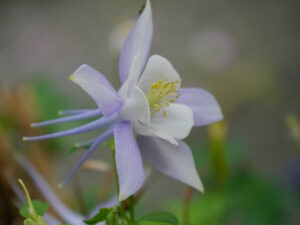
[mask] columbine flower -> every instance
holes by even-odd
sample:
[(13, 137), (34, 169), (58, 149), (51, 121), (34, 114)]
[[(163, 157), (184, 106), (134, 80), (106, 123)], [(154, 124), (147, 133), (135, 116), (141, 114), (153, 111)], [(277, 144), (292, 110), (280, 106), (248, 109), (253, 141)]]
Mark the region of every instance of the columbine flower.
[[(75, 212), (68, 208), (56, 195), (53, 190), (49, 187), (47, 183), (41, 175), (30, 162), (23, 157), (18, 155), (17, 160), (19, 163), (31, 178), (39, 190), (55, 212), (63, 221), (65, 223), (76, 225), (85, 225), (84, 220), (90, 218), (96, 214), (101, 208), (109, 208), (118, 205), (118, 200), (117, 195), (113, 197), (106, 202), (102, 203), (98, 205), (87, 215), (82, 215)], [(9, 181), (12, 188), (21, 203), (24, 203), (26, 200), (26, 198), (20, 189), (19, 189), (17, 184), (10, 178)], [(47, 224), (48, 225), (59, 225), (63, 223), (53, 215), (47, 212), (43, 217)], [(98, 223), (98, 225), (105, 225), (105, 223)]]
[[(38, 140), (72, 135), (108, 127), (100, 136), (91, 141), (91, 146), (65, 181), (68, 181), (92, 152), (104, 141), (113, 136), (115, 144), (117, 171), (120, 185), (119, 200), (123, 200), (137, 191), (144, 182), (144, 173), (141, 154), (157, 169), (167, 175), (183, 182), (201, 191), (203, 188), (195, 167), (192, 154), (188, 146), (181, 140), (187, 137), (193, 126), (206, 125), (222, 119), (222, 114), (219, 106), (215, 98), (205, 90), (197, 88), (181, 88), (181, 78), (168, 60), (161, 56), (155, 54), (148, 59), (153, 30), (151, 6), (148, 0), (145, 8), (125, 41), (119, 60), (119, 74), (122, 85), (118, 93), (105, 77), (99, 72), (87, 65), (83, 65), (76, 70), (70, 78), (74, 82), (93, 98), (99, 109), (79, 111), (80, 110), (62, 112), (69, 114), (76, 114), (68, 117), (36, 124), (32, 126), (38, 126), (86, 118), (102, 114), (103, 117), (83, 126), (65, 131), (37, 137), (27, 137), (23, 140)], [(135, 139), (135, 132), (139, 136)]]

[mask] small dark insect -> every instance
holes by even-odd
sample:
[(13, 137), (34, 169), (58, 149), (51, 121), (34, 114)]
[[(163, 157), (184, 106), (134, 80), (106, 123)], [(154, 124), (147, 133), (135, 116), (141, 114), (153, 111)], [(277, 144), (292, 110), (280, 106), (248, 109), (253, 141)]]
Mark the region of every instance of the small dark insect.
[(145, 2), (139, 11), (138, 14), (139, 16), (143, 11), (146, 5)]

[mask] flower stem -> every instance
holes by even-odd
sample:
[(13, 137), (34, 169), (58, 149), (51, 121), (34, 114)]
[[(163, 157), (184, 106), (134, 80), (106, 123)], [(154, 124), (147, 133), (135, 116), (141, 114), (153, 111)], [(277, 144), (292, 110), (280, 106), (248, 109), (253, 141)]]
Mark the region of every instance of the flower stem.
[(120, 204), (119, 211), (122, 218), (123, 219), (128, 223), (130, 223), (130, 220), (127, 215), (124, 209), (124, 208), (123, 204)]
[(134, 208), (134, 197), (132, 194), (129, 198), (129, 206), (130, 214), (130, 218), (133, 224), (134, 224), (135, 219)]
[(113, 153), (113, 157), (114, 167), (116, 182), (117, 190), (118, 195), (119, 193), (119, 188), (120, 188), (118, 175), (117, 170), (116, 162), (115, 157), (116, 156), (115, 149), (111, 149)]
[(183, 225), (190, 225), (190, 203), (192, 199), (193, 193), (193, 189), (191, 187), (187, 186), (186, 186), (183, 197)]
[[(120, 188), (118, 176), (116, 162), (115, 157), (116, 153), (115, 150), (114, 145), (111, 145), (110, 148), (112, 150), (113, 154), (114, 169), (115, 173), (116, 183), (117, 189), (117, 193), (119, 193), (119, 188)], [(130, 223), (130, 220), (126, 214), (125, 210), (124, 209), (123, 202), (120, 202), (120, 206), (118, 207), (120, 215), (122, 220), (124, 220), (128, 223)]]

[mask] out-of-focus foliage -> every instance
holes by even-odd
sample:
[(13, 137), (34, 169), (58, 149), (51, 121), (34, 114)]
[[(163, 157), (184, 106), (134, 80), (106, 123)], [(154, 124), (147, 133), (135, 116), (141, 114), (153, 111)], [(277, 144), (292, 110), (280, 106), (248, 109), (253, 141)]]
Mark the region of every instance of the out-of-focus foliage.
[[(263, 225), (267, 224), (282, 225), (287, 225), (297, 220), (298, 211), (300, 204), (299, 199), (294, 197), (296, 194), (291, 186), (286, 186), (274, 178), (260, 174), (254, 171), (247, 166), (247, 152), (243, 145), (232, 145), (232, 143), (223, 144), (222, 149), (226, 150), (224, 157), (228, 157), (229, 166), (231, 172), (225, 182), (220, 186), (215, 173), (216, 169), (223, 165), (223, 160), (209, 162), (209, 157), (205, 157), (208, 151), (211, 147), (218, 146), (218, 141), (213, 145), (209, 142), (207, 147), (198, 148), (196, 144), (192, 145), (193, 153), (207, 160), (198, 163), (201, 174), (201, 169), (205, 168), (204, 178), (206, 186), (206, 193), (195, 196), (188, 207), (190, 208), (190, 225), (228, 225), (232, 224), (255, 225)], [(170, 203), (176, 215), (181, 215), (181, 221), (184, 221), (183, 215), (184, 203), (175, 201)], [(216, 129), (216, 127), (209, 127), (209, 136), (211, 136), (212, 129)], [(235, 155), (237, 151), (244, 152), (244, 154)], [(221, 126), (216, 124), (212, 126)]]
[[(32, 204), (38, 215), (43, 216), (46, 212), (49, 206), (49, 204), (42, 202), (38, 200), (32, 200)], [(25, 202), (22, 206), (20, 210), (20, 214), (25, 218), (28, 218), (29, 216), (29, 206), (28, 202)]]
[[(231, 177), (228, 184), (224, 189), (210, 188), (204, 195), (198, 196), (192, 202), (190, 206), (191, 225), (203, 225), (207, 224), (218, 225), (234, 224), (253, 225), (262, 225), (266, 224), (283, 225), (287, 225), (291, 223), (291, 218), (296, 217), (297, 213), (297, 204), (289, 189), (282, 188), (278, 182), (268, 180), (271, 178), (259, 177), (244, 169), (241, 170), (241, 171)], [(181, 207), (179, 202), (174, 212), (176, 212), (179, 216), (181, 213)]]
[(227, 181), (228, 177), (229, 170), (226, 155), (226, 143), (228, 131), (227, 125), (225, 121), (223, 121), (213, 124), (208, 127), (209, 147), (211, 156), (211, 160), (212, 168), (213, 168), (216, 180), (219, 184), (219, 185), (223, 185)]
[(291, 114), (286, 117), (286, 123), (288, 127), (290, 130), (291, 135), (299, 151), (300, 151), (300, 125), (299, 120), (293, 115)]
[[(34, 131), (30, 128), (30, 123), (41, 120), (46, 114), (57, 110), (48, 100), (54, 101), (54, 99), (63, 99), (58, 97), (58, 93), (50, 82), (35, 81), (32, 85), (4, 86), (0, 87), (0, 96), (1, 100), (0, 105), (0, 162), (2, 171), (0, 174), (0, 215), (1, 217), (0, 224), (7, 224), (17, 223), (19, 217), (12, 191), (7, 179), (15, 179), (18, 177), (24, 177), (24, 172), (20, 170), (15, 161), (14, 154), (25, 154), (34, 163), (44, 176), (53, 178), (48, 181), (55, 181), (53, 169), (55, 167), (53, 159), (60, 148), (60, 142), (57, 143), (49, 141), (36, 143), (24, 143), (21, 136), (28, 135), (35, 135), (44, 131), (41, 128)], [(29, 179), (26, 183), (30, 186), (33, 196), (37, 195), (36, 190)], [(45, 101), (48, 104), (40, 104)], [(60, 106), (64, 105), (62, 102)], [(49, 110), (52, 106), (51, 111)]]

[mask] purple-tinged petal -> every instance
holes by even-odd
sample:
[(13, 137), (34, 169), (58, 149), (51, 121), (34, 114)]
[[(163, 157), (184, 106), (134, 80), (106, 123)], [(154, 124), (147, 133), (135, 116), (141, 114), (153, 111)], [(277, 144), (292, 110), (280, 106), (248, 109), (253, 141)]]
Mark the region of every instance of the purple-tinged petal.
[(54, 133), (46, 135), (37, 136), (31, 137), (23, 137), (23, 140), (26, 141), (42, 140), (47, 139), (55, 138), (73, 135), (87, 132), (95, 130), (109, 126), (119, 121), (121, 119), (117, 116), (113, 116), (115, 117), (107, 118), (101, 118), (99, 119), (79, 127), (71, 129), (64, 131)]
[(70, 81), (71, 80), (76, 83), (86, 92), (91, 96), (98, 106), (100, 110), (105, 117), (110, 117), (119, 110), (122, 105), (122, 101), (120, 97), (108, 80), (99, 72), (93, 68), (85, 64), (77, 69), (70, 77)]
[(64, 180), (60, 186), (62, 186), (64, 185), (71, 179), (81, 166), (87, 159), (97, 148), (97, 147), (105, 141), (113, 136), (113, 129), (109, 129), (104, 132), (97, 138), (95, 140), (90, 147), (84, 154), (80, 160), (76, 165), (68, 177)]
[(43, 126), (60, 123), (69, 122), (84, 119), (101, 115), (100, 110), (96, 109), (97, 110), (94, 110), (75, 115), (62, 118), (60, 118), (52, 120), (36, 123), (32, 123), (31, 126), (34, 127), (38, 127)]
[(129, 75), (132, 66), (135, 60), (139, 60), (139, 64), (135, 63), (135, 71), (140, 74), (147, 60), (151, 44), (153, 31), (152, 14), (151, 5), (149, 0), (147, 0), (146, 5), (142, 13), (139, 17), (136, 23), (132, 29), (125, 42), (120, 55), (119, 66), (119, 73), (121, 82), (124, 83), (127, 79)]
[[(71, 110), (60, 110), (58, 111), (58, 115), (62, 116), (65, 115), (73, 115), (89, 112), (94, 111), (95, 109), (75, 109)], [(100, 114), (101, 113), (99, 109), (97, 109), (96, 110), (99, 110)]]
[(120, 188), (119, 195), (119, 200), (121, 201), (127, 198), (133, 194), (138, 190), (139, 190), (142, 185), (144, 181), (144, 173), (142, 159), (141, 154), (136, 141), (133, 131), (132, 125), (129, 121), (121, 122), (116, 125), (114, 130), (115, 144), (115, 152), (116, 150), (115, 157), (117, 170), (119, 181)]
[(203, 89), (199, 88), (184, 88), (180, 90), (180, 97), (174, 102), (184, 104), (191, 108), (193, 112), (194, 120), (194, 125), (197, 126), (201, 126), (216, 122), (223, 119), (223, 115), (221, 111), (221, 109), (217, 101), (213, 95), (207, 91)]
[(203, 191), (203, 186), (198, 175), (194, 162), (192, 153), (188, 146), (182, 141), (178, 141), (180, 145), (173, 145), (167, 141), (156, 137), (138, 136), (138, 144), (141, 150), (144, 157), (158, 170), (166, 175), (178, 180), (191, 186), (198, 190)]
[(28, 160), (23, 157), (19, 156), (18, 155), (17, 159), (19, 163), (24, 169), (28, 174), (34, 182), (49, 204), (52, 206), (55, 211), (65, 222), (76, 225), (82, 224), (84, 223), (80, 223), (83, 219), (83, 217), (74, 212), (67, 207), (60, 201), (52, 190), (48, 185), (47, 183), (39, 173), (31, 164)]

